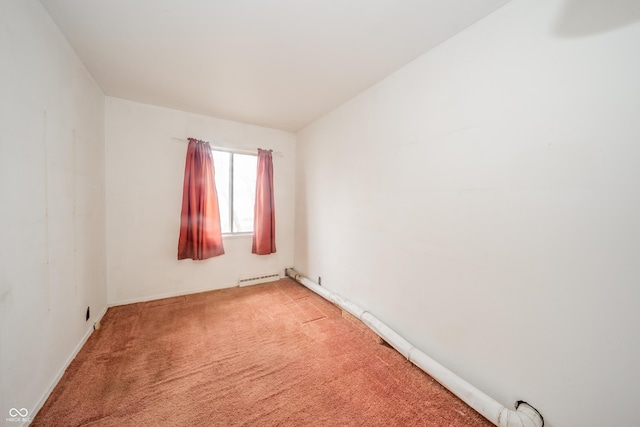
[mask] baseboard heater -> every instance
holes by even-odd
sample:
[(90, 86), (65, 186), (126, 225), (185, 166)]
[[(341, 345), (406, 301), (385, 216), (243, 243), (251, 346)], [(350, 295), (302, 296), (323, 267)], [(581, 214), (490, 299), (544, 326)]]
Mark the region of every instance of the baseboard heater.
[(348, 312), (360, 320), (396, 350), (483, 416), (497, 426), (502, 427), (544, 427), (544, 420), (541, 414), (531, 405), (523, 401), (516, 402), (515, 409), (508, 409), (498, 402), (461, 378), (412, 345), (398, 334), (374, 316), (357, 305), (343, 298), (339, 295), (323, 287), (318, 285), (291, 268), (287, 268), (285, 272), (287, 276), (295, 280), (319, 295)]
[(269, 273), (265, 274), (261, 274), (249, 276), (240, 277), (238, 284), (239, 287), (254, 285), (274, 281), (280, 279), (279, 273)]

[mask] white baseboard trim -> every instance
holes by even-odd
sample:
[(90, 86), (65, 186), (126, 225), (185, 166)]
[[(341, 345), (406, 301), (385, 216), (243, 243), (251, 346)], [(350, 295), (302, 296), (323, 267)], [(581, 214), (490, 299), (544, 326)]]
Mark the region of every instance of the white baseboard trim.
[(129, 299), (113, 302), (109, 302), (107, 306), (112, 307), (136, 303), (142, 302), (146, 302), (161, 299), (181, 296), (205, 292), (229, 288), (238, 287), (238, 282), (234, 282), (216, 286), (212, 286), (195, 289), (184, 291), (170, 292), (148, 296)]
[[(91, 327), (86, 332), (72, 352), (60, 370), (47, 390), (30, 413), (30, 419), (33, 420), (59, 382), (66, 370), (85, 344), (88, 339), (94, 331), (94, 325), (101, 320), (106, 313), (109, 306), (105, 306), (94, 321), (91, 323)], [(24, 426), (28, 426), (31, 421), (21, 424)]]
[[(59, 382), (69, 365), (73, 361), (88, 339), (94, 331), (93, 325), (101, 321), (103, 317), (107, 312), (108, 308), (117, 306), (130, 304), (134, 303), (151, 301), (159, 299), (168, 298), (217, 290), (229, 288), (238, 287), (237, 281), (219, 286), (206, 287), (187, 291), (174, 292), (158, 294), (151, 296), (137, 298), (115, 302), (110, 302), (100, 313), (80, 341), (66, 361), (64, 365), (60, 370), (51, 384), (33, 410), (29, 412), (31, 421), (33, 420)], [(21, 424), (23, 426), (29, 426), (30, 422)]]

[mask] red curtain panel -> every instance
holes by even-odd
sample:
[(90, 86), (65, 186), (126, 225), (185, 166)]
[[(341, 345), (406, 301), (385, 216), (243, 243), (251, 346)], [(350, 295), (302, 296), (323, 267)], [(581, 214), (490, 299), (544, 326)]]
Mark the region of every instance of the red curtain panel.
[(275, 235), (275, 215), (272, 154), (271, 150), (266, 150), (258, 149), (256, 193), (254, 212), (254, 224), (252, 252), (259, 255), (266, 255), (276, 252)]
[(182, 208), (178, 249), (178, 260), (189, 258), (196, 260), (202, 260), (224, 254), (217, 193), (214, 178), (214, 164), (211, 149), (208, 143), (191, 138), (189, 138), (185, 167)]

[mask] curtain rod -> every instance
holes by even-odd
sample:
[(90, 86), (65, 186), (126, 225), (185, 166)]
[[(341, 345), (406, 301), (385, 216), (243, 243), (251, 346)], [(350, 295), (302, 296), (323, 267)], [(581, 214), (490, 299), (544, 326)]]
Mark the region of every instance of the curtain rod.
[[(216, 150), (241, 154), (257, 155), (257, 150), (245, 149), (239, 149), (220, 146), (214, 143), (209, 143), (212, 149)], [(283, 157), (285, 156), (279, 151), (271, 150), (273, 155)], [(189, 142), (187, 139), (175, 137), (172, 137), (173, 140), (184, 142)]]

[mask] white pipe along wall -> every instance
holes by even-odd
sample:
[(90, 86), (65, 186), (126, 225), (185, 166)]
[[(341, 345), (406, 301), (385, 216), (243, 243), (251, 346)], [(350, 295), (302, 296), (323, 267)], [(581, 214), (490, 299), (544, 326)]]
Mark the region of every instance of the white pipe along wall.
[(410, 343), (369, 312), (363, 309), (356, 304), (343, 298), (339, 295), (313, 282), (293, 269), (288, 267), (285, 274), (322, 297), (345, 310), (360, 320), (400, 353), (483, 416), (497, 426), (502, 427), (544, 427), (544, 418), (534, 407), (523, 401), (516, 402), (515, 410), (509, 409), (464, 380), (437, 362)]

